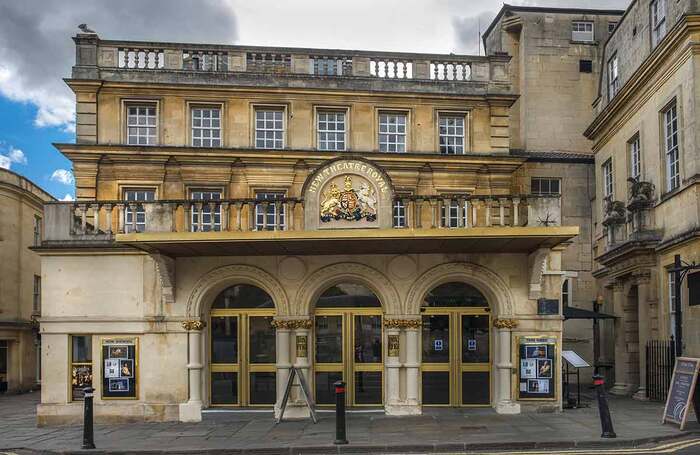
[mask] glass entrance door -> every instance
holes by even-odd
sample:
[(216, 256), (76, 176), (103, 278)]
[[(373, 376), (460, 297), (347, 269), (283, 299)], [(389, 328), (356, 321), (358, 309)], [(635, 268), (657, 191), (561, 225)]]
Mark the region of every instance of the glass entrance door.
[(382, 338), (382, 318), (380, 310), (358, 309), (324, 309), (317, 311), (315, 318), (315, 376), (316, 402), (320, 405), (331, 405), (335, 403), (334, 381), (342, 380), (346, 381), (346, 405), (351, 406), (381, 405), (383, 401), (383, 361)]

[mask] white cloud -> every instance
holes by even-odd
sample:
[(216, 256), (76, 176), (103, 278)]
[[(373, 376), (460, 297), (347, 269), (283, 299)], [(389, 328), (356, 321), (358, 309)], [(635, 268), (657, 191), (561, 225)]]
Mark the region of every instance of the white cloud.
[(9, 169), (11, 168), (12, 164), (16, 164), (27, 165), (28, 161), (23, 151), (12, 146), (8, 146), (2, 141), (0, 141), (0, 168)]
[(50, 180), (66, 185), (71, 185), (75, 183), (74, 177), (71, 171), (63, 169), (57, 169), (51, 174)]
[(71, 194), (67, 193), (66, 193), (64, 197), (60, 200), (63, 201), (73, 201), (75, 200), (73, 196)]

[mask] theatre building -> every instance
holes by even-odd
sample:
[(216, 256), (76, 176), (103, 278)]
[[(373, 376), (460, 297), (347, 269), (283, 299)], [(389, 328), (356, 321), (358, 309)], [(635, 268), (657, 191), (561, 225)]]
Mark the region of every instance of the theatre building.
[[(42, 247), (43, 307), (41, 320), (43, 384), (38, 416), (40, 425), (81, 419), (83, 386), (94, 386), (97, 420), (200, 420), (204, 409), (222, 407), (278, 409), (292, 368), (298, 368), (309, 383), (311, 396), (319, 408), (334, 404), (334, 381), (347, 382), (347, 406), (380, 408), (390, 415), (418, 414), (430, 406), (492, 407), (501, 414), (560, 408), (562, 254), (579, 232), (577, 224), (568, 222), (560, 186), (568, 183), (546, 174), (580, 166), (575, 162), (541, 165), (528, 154), (510, 152), (510, 109), (519, 97), (511, 81), (511, 57), (500, 52), (487, 56), (444, 55), (116, 41), (104, 40), (93, 34), (76, 35), (76, 63), (67, 83), (77, 96), (76, 143), (55, 145), (73, 163), (78, 201), (47, 203)], [(303, 417), (309, 414), (298, 385), (293, 387), (285, 417)], [(530, 179), (535, 166), (539, 180)]]

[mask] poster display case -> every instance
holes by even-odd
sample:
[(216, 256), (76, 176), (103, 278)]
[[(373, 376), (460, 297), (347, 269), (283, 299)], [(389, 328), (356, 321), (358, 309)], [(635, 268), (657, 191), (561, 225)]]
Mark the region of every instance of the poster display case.
[(138, 399), (138, 338), (123, 338), (108, 338), (102, 339), (101, 345), (102, 357), (102, 398), (107, 400), (110, 399)]
[(531, 400), (552, 400), (556, 399), (557, 370), (558, 366), (556, 362), (557, 357), (556, 352), (557, 338), (544, 336), (524, 336), (516, 338), (518, 356), (517, 369), (517, 382), (516, 386), (518, 399)]

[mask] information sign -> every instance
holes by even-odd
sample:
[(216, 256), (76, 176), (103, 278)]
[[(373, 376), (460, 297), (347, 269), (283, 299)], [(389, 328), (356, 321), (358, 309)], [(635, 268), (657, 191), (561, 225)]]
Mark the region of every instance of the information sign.
[(574, 351), (568, 350), (562, 350), (562, 357), (572, 365), (573, 367), (578, 368), (590, 367), (590, 364), (588, 363), (582, 358)]
[(550, 337), (520, 337), (518, 344), (518, 352), (519, 356), (518, 363), (518, 393), (519, 399), (554, 399), (556, 395), (555, 371), (556, 365), (556, 338)]
[(114, 338), (114, 339), (102, 339), (102, 399), (137, 399), (137, 367), (138, 363), (137, 338)]
[[(662, 423), (672, 422), (680, 425), (680, 429), (683, 430), (685, 426), (687, 417), (687, 412), (693, 402), (694, 395), (697, 394), (697, 383), (698, 373), (700, 366), (700, 358), (677, 357), (676, 361), (670, 387), (668, 394), (663, 416)], [(694, 412), (698, 413), (697, 407)]]

